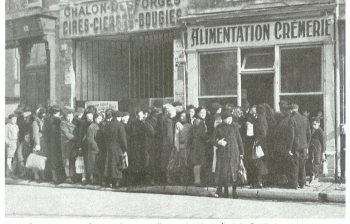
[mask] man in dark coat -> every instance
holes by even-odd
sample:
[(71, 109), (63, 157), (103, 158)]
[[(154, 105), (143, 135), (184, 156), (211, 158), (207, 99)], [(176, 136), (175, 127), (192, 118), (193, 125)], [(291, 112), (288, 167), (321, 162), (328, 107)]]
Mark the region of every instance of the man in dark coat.
[(56, 105), (50, 107), (49, 111), (50, 115), (49, 120), (49, 141), (48, 141), (50, 153), (48, 160), (51, 164), (52, 174), (52, 180), (54, 184), (58, 184), (64, 180), (65, 180), (63, 164), (62, 160), (61, 143), (61, 132), (60, 125), (61, 121), (60, 114), (60, 108)]
[(284, 178), (287, 174), (288, 169), (289, 153), (292, 147), (293, 141), (292, 135), (293, 129), (290, 118), (291, 114), (287, 102), (281, 100), (280, 105), (280, 112), (275, 112), (276, 126), (274, 136), (275, 140), (274, 144), (274, 148), (272, 158), (274, 166), (273, 168), (275, 171), (276, 176), (275, 178), (277, 184), (282, 184)]
[(146, 175), (146, 179), (147, 179), (149, 183), (153, 185), (155, 180), (156, 174), (156, 144), (155, 133), (157, 121), (157, 117), (160, 113), (160, 110), (157, 108), (153, 108), (148, 118), (146, 119), (145, 124), (145, 159)]
[(293, 139), (293, 143), (292, 150), (289, 152), (291, 156), (290, 173), (290, 187), (296, 189), (298, 188), (298, 183), (301, 188), (305, 188), (304, 187), (306, 183), (305, 164), (307, 156), (309, 146), (311, 138), (311, 131), (309, 121), (305, 116), (301, 115), (298, 111), (298, 105), (294, 104), (291, 107), (292, 113), (291, 117), (291, 121), (293, 129), (292, 135)]
[(119, 186), (120, 181), (123, 177), (122, 173), (123, 165), (123, 155), (127, 150), (127, 139), (125, 130), (123, 124), (115, 120), (111, 120), (112, 116), (111, 112), (107, 112), (106, 117), (107, 121), (104, 129), (105, 137), (105, 144), (106, 150), (104, 172), (104, 176), (108, 181), (112, 183), (112, 187), (115, 188)]
[[(214, 132), (215, 144), (218, 148), (216, 152), (217, 156), (217, 160), (215, 172), (218, 186), (216, 193), (217, 197), (218, 196), (228, 197), (228, 185), (232, 183), (233, 189), (232, 197), (237, 198), (236, 188), (237, 184), (237, 176), (240, 162), (243, 158), (244, 153), (244, 149), (243, 144), (238, 127), (238, 123), (232, 122), (232, 113), (228, 111), (224, 111), (221, 115), (223, 122), (217, 126)], [(222, 195), (222, 187), (224, 187), (224, 192)]]

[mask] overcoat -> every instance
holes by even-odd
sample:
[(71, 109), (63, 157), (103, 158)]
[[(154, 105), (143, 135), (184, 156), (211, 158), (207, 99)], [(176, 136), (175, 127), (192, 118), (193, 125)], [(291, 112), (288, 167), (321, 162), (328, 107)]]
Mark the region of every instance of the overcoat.
[(104, 167), (104, 176), (112, 178), (122, 178), (122, 168), (123, 164), (122, 157), (123, 153), (127, 150), (127, 141), (125, 129), (123, 124), (117, 121), (113, 120), (114, 121), (107, 121), (104, 129), (105, 137), (105, 143), (106, 151)]
[(18, 126), (16, 124), (8, 123), (5, 127), (5, 143), (7, 156), (8, 158), (12, 158), (15, 156), (16, 148), (17, 150), (18, 138), (19, 129)]
[(61, 131), (61, 145), (62, 159), (65, 164), (66, 159), (70, 159), (72, 154), (73, 148), (75, 145), (76, 139), (73, 133), (75, 126), (74, 124), (66, 120), (62, 120), (60, 125)]
[(274, 115), (278, 118), (276, 120), (277, 122), (275, 127), (274, 142), (274, 152), (281, 153), (287, 155), (288, 155), (288, 151), (291, 151), (293, 143), (293, 139), (292, 132), (293, 134), (293, 129), (289, 113), (283, 113), (283, 114), (278, 112)]
[(169, 163), (169, 161), (171, 154), (172, 149), (173, 151), (174, 145), (174, 126), (173, 121), (170, 117), (166, 116), (168, 115), (160, 114), (157, 121), (157, 138), (157, 142), (158, 146), (157, 148), (158, 152), (158, 156), (160, 164), (160, 169), (165, 172)]
[(154, 166), (156, 157), (156, 145), (155, 132), (157, 121), (157, 117), (155, 116), (150, 116), (146, 119), (145, 124), (145, 167)]
[(265, 159), (266, 159), (267, 149), (266, 147), (267, 143), (266, 139), (268, 130), (268, 124), (265, 115), (260, 115), (260, 113), (254, 123), (254, 141), (262, 147), (264, 154), (264, 156), (260, 158), (256, 159), (253, 160), (253, 164), (255, 165), (256, 169), (256, 173), (259, 175), (265, 175), (269, 172), (268, 171)]
[(50, 116), (49, 123), (49, 144), (50, 156), (51, 166), (52, 170), (58, 170), (62, 168), (62, 162), (61, 141), (61, 127), (60, 129), (61, 119), (58, 117)]
[[(312, 131), (312, 132), (309, 150), (310, 158), (310, 159), (314, 162), (312, 163), (317, 165), (321, 163), (321, 156), (324, 151), (324, 145), (323, 147), (324, 141), (324, 133), (322, 129), (320, 128), (317, 129)], [(316, 168), (319, 168), (315, 166), (313, 166)], [(315, 169), (314, 171), (316, 171)]]
[(309, 146), (311, 138), (311, 131), (309, 122), (308, 118), (304, 116), (297, 112), (296, 112), (292, 114), (291, 119), (293, 130), (292, 137), (293, 135), (293, 144), (292, 151), (297, 151), (303, 149), (307, 149)]
[(144, 171), (145, 167), (145, 127), (143, 122), (138, 119), (134, 118), (130, 122), (128, 130), (128, 136), (129, 140), (128, 149), (129, 167), (132, 172), (139, 172)]
[(191, 128), (189, 133), (189, 137), (188, 141), (189, 143), (190, 161), (191, 165), (195, 166), (196, 165), (206, 165), (206, 153), (208, 149), (208, 144), (207, 127), (204, 120), (197, 118)]
[(33, 140), (34, 142), (33, 147), (37, 146), (35, 145), (40, 145), (40, 149), (41, 147), (39, 154), (43, 156), (48, 157), (49, 153), (48, 148), (48, 130), (47, 119), (43, 120), (42, 120), (37, 117), (35, 117), (33, 123), (32, 122), (33, 136)]
[[(238, 126), (239, 125), (235, 123), (229, 124), (223, 122), (217, 126), (214, 132), (215, 140), (215, 144), (218, 148), (216, 152), (217, 160), (215, 172), (216, 180), (217, 184), (221, 185), (225, 185), (237, 182), (237, 175), (239, 167), (240, 161), (240, 155), (244, 155), (244, 148), (242, 140), (240, 134)], [(225, 147), (218, 144), (218, 140), (224, 139), (227, 143)]]
[(96, 161), (94, 159), (99, 152), (99, 149), (96, 141), (96, 137), (99, 130), (99, 126), (94, 121), (89, 127), (87, 131), (86, 137), (87, 141), (88, 162), (87, 167), (88, 165), (88, 173), (90, 173), (90, 174), (96, 171), (98, 169), (94, 168), (97, 167)]

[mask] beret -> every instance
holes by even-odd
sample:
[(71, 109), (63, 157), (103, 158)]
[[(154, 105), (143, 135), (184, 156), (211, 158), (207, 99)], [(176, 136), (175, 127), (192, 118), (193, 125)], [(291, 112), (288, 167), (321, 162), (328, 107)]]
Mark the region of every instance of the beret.
[(17, 117), (17, 115), (15, 114), (11, 114), (7, 117), (10, 119), (14, 118), (12, 117)]
[(222, 112), (221, 115), (222, 120), (223, 120), (231, 116), (232, 118), (232, 113), (228, 110), (226, 110)]
[(76, 113), (84, 113), (84, 108), (81, 107), (77, 107), (76, 109)]

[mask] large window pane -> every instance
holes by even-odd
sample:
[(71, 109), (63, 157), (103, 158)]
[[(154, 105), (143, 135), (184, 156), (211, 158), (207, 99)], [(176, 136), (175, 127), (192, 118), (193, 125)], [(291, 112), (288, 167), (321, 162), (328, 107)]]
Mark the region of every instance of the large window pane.
[(233, 95), (237, 94), (237, 55), (236, 51), (231, 52), (215, 53), (200, 54), (200, 96), (226, 95)]
[(322, 72), (321, 47), (316, 47), (312, 48), (308, 48), (288, 49), (281, 50), (281, 92), (283, 93), (318, 92), (322, 92)]

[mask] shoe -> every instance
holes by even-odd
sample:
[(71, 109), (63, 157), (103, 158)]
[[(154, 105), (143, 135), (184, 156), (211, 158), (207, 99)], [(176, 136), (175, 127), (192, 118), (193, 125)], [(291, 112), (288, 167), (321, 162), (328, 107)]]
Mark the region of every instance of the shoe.
[(74, 184), (74, 183), (71, 178), (67, 178), (66, 181), (67, 184)]
[(303, 185), (299, 186), (299, 188), (304, 189), (305, 187), (306, 186)]
[(107, 182), (102, 182), (101, 185), (103, 188), (107, 188), (109, 186), (105, 183)]
[(82, 186), (83, 186), (87, 185), (87, 181), (85, 180), (86, 179), (82, 180)]
[(263, 185), (262, 184), (258, 184), (257, 187), (258, 189), (262, 189), (263, 187)]
[(60, 181), (56, 180), (54, 180), (52, 181), (54, 185), (59, 185), (60, 183)]
[(238, 199), (238, 195), (236, 191), (233, 191), (232, 194), (232, 198), (234, 199)]

